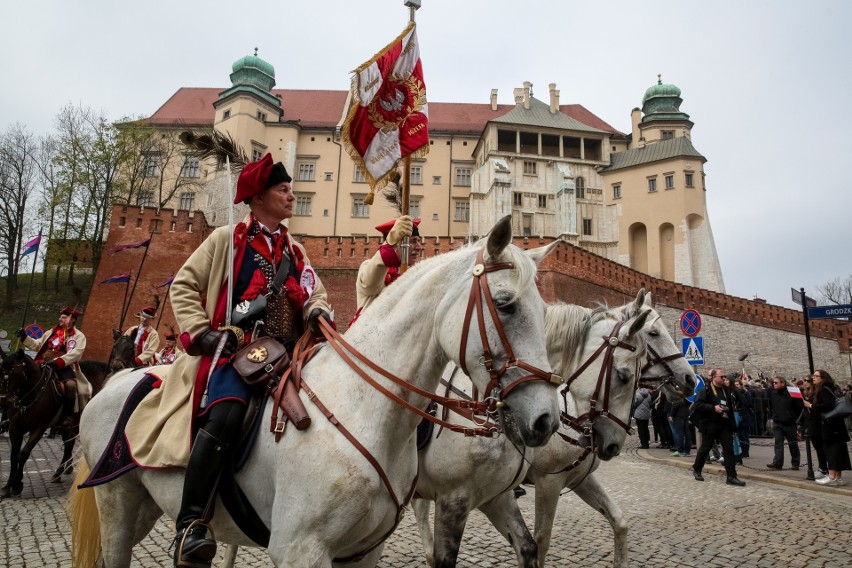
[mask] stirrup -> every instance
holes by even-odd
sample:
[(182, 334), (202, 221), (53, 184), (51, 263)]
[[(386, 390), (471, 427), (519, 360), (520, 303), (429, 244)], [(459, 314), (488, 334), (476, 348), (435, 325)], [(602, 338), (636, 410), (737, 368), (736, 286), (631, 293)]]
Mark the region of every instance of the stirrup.
[[(176, 568), (211, 568), (215, 553), (211, 559), (206, 561), (202, 560), (197, 561), (193, 560), (186, 560), (182, 558), (183, 554), (183, 547), (187, 537), (194, 528), (203, 528), (209, 531), (209, 540), (212, 540), (215, 548), (216, 544), (215, 534), (210, 524), (201, 519), (195, 519), (190, 524), (177, 534), (173, 543), (176, 547), (174, 558), (174, 564)], [(208, 541), (208, 536), (205, 535), (204, 539)]]

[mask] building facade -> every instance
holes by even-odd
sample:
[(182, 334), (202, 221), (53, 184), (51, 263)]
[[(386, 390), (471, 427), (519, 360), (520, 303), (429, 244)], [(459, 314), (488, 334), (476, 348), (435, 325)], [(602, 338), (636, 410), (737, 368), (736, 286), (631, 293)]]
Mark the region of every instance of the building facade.
[[(660, 81), (645, 93), (642, 110), (633, 110), (631, 134), (621, 133), (581, 105), (561, 105), (555, 83), (549, 85), (549, 103), (536, 99), (528, 82), (513, 92), (513, 105), (497, 104), (497, 90), (492, 90), (489, 104), (429, 103), (430, 152), (411, 163), (411, 215), (421, 220), (420, 234), (456, 238), (481, 237), (501, 216), (511, 214), (516, 235), (561, 238), (601, 256), (656, 277), (722, 292), (724, 286), (707, 213), (703, 166), (706, 159), (691, 145), (691, 121), (680, 110), (680, 90)], [(317, 236), (362, 236), (374, 234), (373, 227), (399, 214), (379, 195), (371, 206), (364, 199), (369, 190), (364, 174), (345, 153), (339, 137), (348, 92), (275, 89), (274, 68), (255, 54), (233, 63), (230, 89), (180, 88), (147, 122), (176, 138), (182, 131), (214, 128), (238, 141), (249, 159), (257, 159), (269, 152), (291, 172), (296, 200), (295, 216), (289, 221), (292, 233)], [(179, 175), (192, 175), (197, 183), (174, 195), (170, 208), (202, 210), (213, 226), (228, 222), (228, 174), (222, 168), (187, 157)]]

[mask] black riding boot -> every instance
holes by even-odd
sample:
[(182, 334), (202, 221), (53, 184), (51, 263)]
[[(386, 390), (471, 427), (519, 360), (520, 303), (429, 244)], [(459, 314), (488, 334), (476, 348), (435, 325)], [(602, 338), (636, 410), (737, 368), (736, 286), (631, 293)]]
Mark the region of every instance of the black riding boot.
[(71, 397), (66, 396), (63, 400), (61, 417), (57, 425), (57, 429), (61, 431), (65, 430), (70, 431), (73, 425), (74, 408), (75, 406), (77, 396), (75, 391)]
[[(199, 429), (191, 452), (186, 473), (180, 511), (176, 520), (177, 533), (175, 540), (174, 562), (176, 567), (209, 568), (216, 553), (216, 541), (206, 537), (209, 518), (212, 517), (212, 507), (205, 519), (205, 511), (209, 502), (214, 498), (214, 494), (227, 450), (220, 440), (204, 429)], [(195, 520), (201, 522), (192, 524)]]

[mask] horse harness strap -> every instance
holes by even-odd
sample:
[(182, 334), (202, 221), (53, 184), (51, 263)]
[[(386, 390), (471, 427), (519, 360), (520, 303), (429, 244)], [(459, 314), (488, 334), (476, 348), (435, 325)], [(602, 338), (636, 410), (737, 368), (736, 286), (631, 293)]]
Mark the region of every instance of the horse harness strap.
[[(40, 370), (40, 377), (33, 387), (21, 395), (17, 393), (11, 393), (5, 396), (0, 396), (0, 399), (7, 398), (9, 406), (23, 414), (27, 411), (31, 404), (38, 400), (48, 386), (53, 386), (54, 399), (63, 397), (59, 386), (56, 382), (51, 380), (53, 374), (47, 366), (43, 366)], [(25, 366), (21, 364), (23, 376), (27, 376)], [(5, 382), (9, 377), (4, 375), (1, 379)], [(32, 400), (28, 400), (33, 393)]]
[[(630, 429), (629, 425), (609, 412), (610, 386), (609, 378), (612, 374), (614, 362), (614, 352), (616, 348), (622, 348), (635, 352), (636, 347), (619, 340), (618, 333), (625, 322), (618, 321), (608, 336), (603, 336), (603, 343), (565, 382), (562, 394), (564, 405), (567, 409), (567, 395), (572, 382), (576, 379), (604, 352), (604, 357), (594, 392), (590, 401), (590, 412), (577, 417), (573, 417), (564, 412), (561, 417), (563, 424), (579, 432), (586, 434), (587, 424), (591, 422), (598, 416), (605, 416), (626, 430)], [(598, 410), (597, 403), (603, 389), (603, 408)]]
[(642, 380), (641, 375), (658, 364), (662, 365), (666, 370), (668, 374), (661, 381), (661, 386), (669, 382), (674, 379), (674, 372), (668, 364), (668, 362), (682, 358), (682, 354), (676, 353), (663, 357), (656, 352), (650, 344), (647, 348), (651, 355), (641, 369), (639, 379)]
[[(486, 397), (499, 390), (499, 381), (509, 368), (518, 367), (530, 373), (514, 381), (502, 390), (501, 399), (507, 396), (517, 387), (532, 380), (543, 380), (557, 385), (562, 383), (561, 377), (516, 359), (499, 318), (487, 281), (487, 273), (514, 268), (514, 263), (499, 263), (485, 264), (484, 259), (484, 248), (477, 252), (476, 263), (472, 271), (473, 277), (462, 330), (469, 329), (474, 309), (477, 313), (477, 321), (483, 352), (481, 359), (483, 365), (489, 374), (490, 380), (486, 389)], [(483, 296), (507, 359), (500, 369), (493, 368), (493, 356), (490, 349), (485, 324), (485, 313), (482, 303)], [(460, 365), (465, 374), (470, 375), (465, 362), (465, 356), (467, 344), (467, 336), (464, 332), (461, 339), (459, 357)]]

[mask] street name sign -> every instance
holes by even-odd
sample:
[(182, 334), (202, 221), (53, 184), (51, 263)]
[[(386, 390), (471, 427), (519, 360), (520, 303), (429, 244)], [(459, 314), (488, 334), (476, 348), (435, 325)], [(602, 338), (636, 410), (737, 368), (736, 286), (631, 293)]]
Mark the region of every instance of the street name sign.
[(809, 307), (807, 311), (809, 319), (826, 319), (835, 318), (852, 317), (852, 305), (832, 305), (828, 306)]

